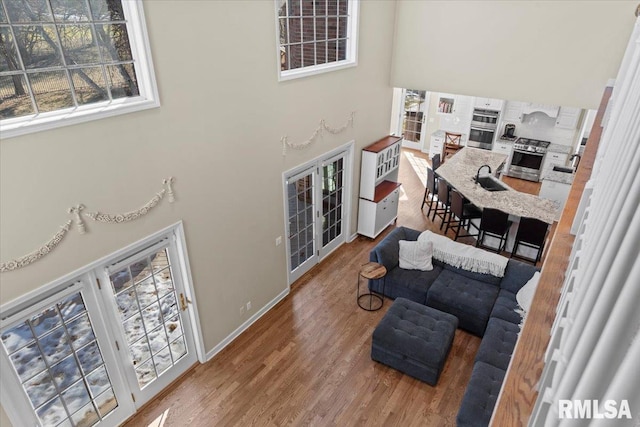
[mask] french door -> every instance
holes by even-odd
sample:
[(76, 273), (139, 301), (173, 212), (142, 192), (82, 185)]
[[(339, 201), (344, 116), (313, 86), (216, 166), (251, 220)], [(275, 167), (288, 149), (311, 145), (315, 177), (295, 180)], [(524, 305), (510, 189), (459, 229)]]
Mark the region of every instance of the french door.
[(288, 279), (290, 285), (346, 240), (346, 233), (344, 221), (346, 206), (348, 152), (344, 151), (312, 162), (285, 176), (286, 223), (287, 243)]
[(427, 92), (422, 90), (402, 89), (402, 95), (401, 99), (402, 105), (400, 109), (402, 115), (400, 119), (401, 128), (400, 131), (403, 136), (403, 147), (414, 149), (423, 149), (426, 130), (425, 122), (427, 113), (428, 99)]
[(121, 365), (132, 393), (135, 404), (138, 408), (158, 393), (197, 361), (194, 336), (189, 318), (185, 316), (189, 304), (181, 279), (180, 265), (174, 245), (166, 238), (146, 249), (106, 267), (101, 272), (100, 281), (109, 285), (101, 287), (102, 295), (110, 307), (109, 314), (114, 325)]
[(344, 226), (343, 222), (345, 179), (344, 171), (345, 165), (345, 153), (341, 153), (331, 158), (323, 161), (320, 168), (321, 186), (321, 224), (319, 224), (322, 236), (320, 244), (319, 255), (321, 260), (345, 241)]
[(317, 191), (316, 187), (317, 175), (316, 165), (286, 179), (286, 193), (288, 226), (287, 230), (288, 242), (287, 246), (289, 271), (289, 283), (293, 282), (318, 262), (319, 254), (317, 250), (317, 224), (318, 220), (317, 209)]
[(116, 356), (109, 344), (110, 340), (104, 324), (99, 317), (100, 308), (87, 278), (72, 283), (54, 295), (41, 301), (14, 315), (2, 319), (1, 328), (2, 343), (7, 356), (0, 358), (2, 374), (3, 407), (6, 403), (5, 397), (11, 401), (5, 410), (17, 412), (20, 425), (65, 426), (116, 426), (133, 413), (133, 406), (117, 366)]
[(86, 268), (73, 277), (44, 287), (36, 296), (1, 309), (0, 316), (0, 388), (3, 398), (3, 406), (15, 425), (68, 426), (117, 426), (197, 361), (194, 329), (195, 309), (183, 282), (186, 259), (178, 246), (177, 229), (153, 236), (115, 255)]

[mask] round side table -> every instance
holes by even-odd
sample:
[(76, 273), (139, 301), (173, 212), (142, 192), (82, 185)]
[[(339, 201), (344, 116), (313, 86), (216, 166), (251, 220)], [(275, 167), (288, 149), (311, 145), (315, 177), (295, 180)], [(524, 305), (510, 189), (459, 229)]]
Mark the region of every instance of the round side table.
[[(358, 276), (357, 289), (357, 303), (359, 307), (367, 311), (376, 311), (383, 307), (384, 286), (384, 282), (383, 280), (382, 296), (374, 293), (367, 289), (368, 292), (360, 293), (360, 278), (370, 279), (374, 280), (383, 278), (387, 274), (387, 270), (383, 265), (373, 262), (368, 262), (362, 266)], [(367, 297), (368, 299), (368, 308), (367, 305)]]

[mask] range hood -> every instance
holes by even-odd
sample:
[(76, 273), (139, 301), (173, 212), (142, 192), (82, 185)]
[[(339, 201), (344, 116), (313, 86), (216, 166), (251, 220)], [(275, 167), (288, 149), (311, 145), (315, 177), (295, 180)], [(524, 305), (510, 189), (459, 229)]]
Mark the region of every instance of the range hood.
[(559, 113), (559, 107), (557, 106), (548, 105), (544, 104), (526, 103), (523, 108), (523, 114), (529, 114), (537, 112), (543, 113), (552, 118), (557, 118)]

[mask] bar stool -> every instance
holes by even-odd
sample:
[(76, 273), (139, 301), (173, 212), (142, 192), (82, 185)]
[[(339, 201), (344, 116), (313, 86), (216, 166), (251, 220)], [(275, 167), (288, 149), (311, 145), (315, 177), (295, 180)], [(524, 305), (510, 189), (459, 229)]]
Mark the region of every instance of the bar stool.
[(441, 164), (441, 154), (437, 154), (433, 156), (432, 161), (432, 170), (434, 171), (436, 192), (437, 192), (439, 176), (437, 170), (438, 168)]
[[(482, 217), (482, 211), (474, 205), (470, 203), (465, 203), (465, 200), (461, 193), (453, 189), (451, 189), (449, 193), (450, 205), (450, 215), (445, 232), (445, 236), (449, 228), (456, 228), (455, 239), (456, 241), (458, 237), (471, 237), (478, 236), (478, 234), (469, 234), (469, 226), (473, 226), (474, 228), (479, 229), (470, 220)], [(466, 226), (467, 234), (463, 236), (459, 235), (461, 228)], [(454, 220), (454, 216), (458, 219)]]
[(426, 216), (429, 217), (431, 213), (436, 196), (436, 184), (434, 171), (428, 167), (427, 172), (427, 179), (424, 196), (422, 201), (421, 210), (423, 209), (425, 204), (427, 203), (429, 204), (429, 208), (428, 212)]
[(444, 179), (440, 178), (438, 181), (438, 187), (437, 191), (438, 197), (437, 203), (433, 213), (432, 221), (435, 221), (436, 216), (442, 218), (442, 222), (440, 227), (441, 231), (446, 222), (447, 224), (447, 216), (449, 213), (449, 185)]
[(432, 169), (435, 171), (441, 164), (441, 158), (440, 154), (437, 154), (433, 156), (432, 161)]
[(463, 148), (460, 144), (461, 144), (462, 134), (459, 133), (445, 132), (445, 139), (443, 149), (443, 154), (442, 161), (445, 161), (454, 154), (458, 151)]
[[(510, 257), (518, 258), (532, 263), (535, 265), (540, 259), (543, 251), (549, 224), (534, 218), (522, 217), (516, 235), (514, 246)], [(520, 245), (532, 248), (537, 250), (537, 254), (535, 259), (516, 254)]]
[[(490, 208), (485, 208), (483, 209), (479, 228), (479, 235), (476, 243), (476, 247), (481, 247), (485, 249), (489, 249), (494, 250), (498, 253), (506, 249), (507, 235), (512, 223), (509, 219), (509, 215), (501, 210)], [(484, 237), (487, 235), (499, 239), (499, 243), (497, 248), (484, 245)]]

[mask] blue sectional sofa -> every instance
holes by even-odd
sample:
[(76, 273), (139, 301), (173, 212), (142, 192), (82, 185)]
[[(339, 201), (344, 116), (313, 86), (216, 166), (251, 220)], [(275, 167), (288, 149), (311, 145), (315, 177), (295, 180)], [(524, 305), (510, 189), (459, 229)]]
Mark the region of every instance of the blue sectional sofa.
[(457, 418), (458, 426), (471, 426), (488, 425), (517, 340), (522, 318), (519, 313), (516, 294), (539, 269), (515, 260), (509, 260), (503, 277), (467, 271), (433, 259), (434, 268), (430, 271), (406, 270), (399, 267), (399, 240), (415, 241), (422, 232), (404, 227), (398, 227), (388, 234), (370, 253), (370, 260), (384, 265), (387, 270), (386, 278), (369, 281), (370, 290), (382, 293), (384, 288), (384, 295), (393, 299), (402, 297), (457, 316), (459, 327), (483, 339), (475, 359), (471, 379), (464, 394)]

